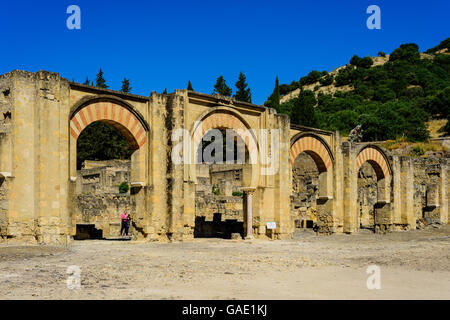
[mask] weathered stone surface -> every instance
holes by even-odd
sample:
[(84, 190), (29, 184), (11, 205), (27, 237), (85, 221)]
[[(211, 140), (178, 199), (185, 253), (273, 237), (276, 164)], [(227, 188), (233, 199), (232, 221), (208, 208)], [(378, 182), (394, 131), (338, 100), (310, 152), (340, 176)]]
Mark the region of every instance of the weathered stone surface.
[[(16, 70), (0, 76), (0, 222), (0, 241), (30, 243), (69, 243), (75, 234), (77, 221), (93, 221), (105, 228), (111, 213), (123, 207), (133, 211), (133, 238), (145, 241), (167, 241), (188, 240), (194, 237), (196, 218), (202, 217), (214, 220), (214, 213), (220, 213), (238, 223), (245, 218), (245, 204), (232, 194), (240, 190), (239, 184), (254, 191), (251, 209), (254, 236), (258, 238), (291, 239), (295, 226), (302, 225), (300, 221), (312, 221), (322, 233), (342, 232), (355, 233), (364, 225), (374, 225), (381, 231), (396, 229), (416, 229), (416, 219), (424, 217), (448, 224), (448, 180), (449, 160), (446, 152), (436, 153), (430, 158), (411, 158), (392, 154), (375, 144), (342, 142), (339, 133), (292, 125), (287, 116), (276, 114), (275, 110), (222, 97), (182, 90), (166, 95), (154, 93), (146, 97), (71, 83), (56, 73), (41, 71), (35, 73)], [(116, 181), (126, 179), (125, 175), (106, 171), (105, 177), (112, 189), (105, 190), (110, 196), (98, 197), (96, 188), (86, 189), (86, 197), (82, 196), (83, 183), (76, 171), (76, 141), (83, 128), (95, 121), (104, 121), (114, 126), (124, 134), (132, 151), (129, 180), (131, 187), (128, 203), (112, 195)], [(188, 144), (192, 149), (207, 131), (215, 128), (253, 131), (243, 139), (253, 163), (238, 169), (212, 171), (209, 184), (216, 185), (220, 192), (211, 196), (207, 178), (199, 172), (188, 149), (180, 151), (188, 162), (175, 162), (177, 142), (173, 139), (181, 128), (185, 130), (184, 136), (191, 138)], [(85, 185), (94, 185), (103, 178), (95, 167)], [(295, 164), (304, 154), (310, 156), (309, 163)], [(269, 232), (265, 227), (268, 222), (275, 222), (277, 227)], [(366, 172), (365, 165), (370, 164), (373, 173)], [(79, 206), (88, 210), (80, 213)]]

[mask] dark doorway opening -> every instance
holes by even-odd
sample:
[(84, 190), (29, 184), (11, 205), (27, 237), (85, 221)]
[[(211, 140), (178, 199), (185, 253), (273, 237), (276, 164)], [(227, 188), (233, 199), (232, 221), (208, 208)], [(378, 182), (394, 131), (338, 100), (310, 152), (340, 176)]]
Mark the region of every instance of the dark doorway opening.
[(221, 214), (214, 214), (213, 221), (206, 221), (204, 216), (196, 217), (195, 221), (194, 238), (216, 238), (231, 239), (232, 233), (239, 233), (243, 239), (244, 235), (244, 229), (243, 222), (240, 222), (234, 219), (230, 220), (221, 221)]
[(74, 237), (75, 240), (89, 240), (87, 239), (94, 240), (99, 240), (103, 239), (103, 231), (100, 229), (96, 229), (94, 224), (77, 224), (76, 227), (76, 234)]

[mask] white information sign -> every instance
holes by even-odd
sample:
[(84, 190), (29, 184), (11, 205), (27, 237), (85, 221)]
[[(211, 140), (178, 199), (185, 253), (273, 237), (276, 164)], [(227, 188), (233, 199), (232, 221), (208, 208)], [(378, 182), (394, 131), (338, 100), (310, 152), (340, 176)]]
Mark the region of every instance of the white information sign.
[(267, 229), (276, 229), (276, 222), (268, 222), (266, 223)]

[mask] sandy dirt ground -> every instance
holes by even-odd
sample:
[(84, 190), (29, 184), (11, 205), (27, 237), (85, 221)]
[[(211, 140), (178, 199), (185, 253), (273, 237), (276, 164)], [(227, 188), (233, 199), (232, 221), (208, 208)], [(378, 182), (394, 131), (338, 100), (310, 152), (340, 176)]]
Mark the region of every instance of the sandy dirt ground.
[[(364, 232), (354, 235), (317, 236), (309, 231), (296, 232), (293, 240), (273, 241), (254, 240), (240, 241), (216, 239), (197, 239), (191, 242), (165, 243), (138, 243), (118, 241), (78, 241), (67, 247), (0, 245), (0, 299), (450, 299), (450, 225), (437, 229), (402, 232), (380, 235)], [(368, 290), (366, 282), (369, 276), (366, 272), (368, 265), (377, 265), (380, 269), (381, 289)], [(81, 271), (81, 289), (68, 289), (67, 284), (67, 268), (71, 265), (77, 265)]]

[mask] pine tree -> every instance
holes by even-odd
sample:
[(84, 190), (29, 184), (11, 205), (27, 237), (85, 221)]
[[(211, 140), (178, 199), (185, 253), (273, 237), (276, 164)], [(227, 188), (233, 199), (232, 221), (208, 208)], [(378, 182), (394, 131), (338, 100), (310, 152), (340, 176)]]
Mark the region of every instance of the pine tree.
[(107, 89), (109, 87), (106, 85), (106, 81), (103, 77), (103, 72), (101, 68), (100, 68), (99, 72), (96, 77), (96, 87)]
[(239, 101), (247, 102), (251, 103), (252, 102), (250, 88), (248, 88), (248, 84), (246, 82), (246, 76), (241, 72), (240, 72), (238, 80), (235, 84), (235, 85), (237, 89), (236, 93), (233, 98)]
[(131, 91), (132, 87), (131, 88), (129, 79), (125, 78), (124, 78), (122, 82), (122, 85), (121, 92), (125, 93), (129, 93)]
[(167, 94), (167, 89), (166, 87), (163, 93), (163, 94)]
[(88, 77), (86, 77), (86, 79), (84, 83), (84, 85), (91, 85), (91, 83)]
[(215, 86), (214, 84), (214, 89), (213, 94), (219, 94), (224, 96), (231, 97), (232, 93), (232, 89), (226, 85), (226, 81), (224, 80), (223, 76), (219, 76), (221, 77), (218, 77)]
[(192, 86), (191, 82), (189, 79), (188, 84), (187, 90), (191, 91), (195, 91), (194, 90)]

